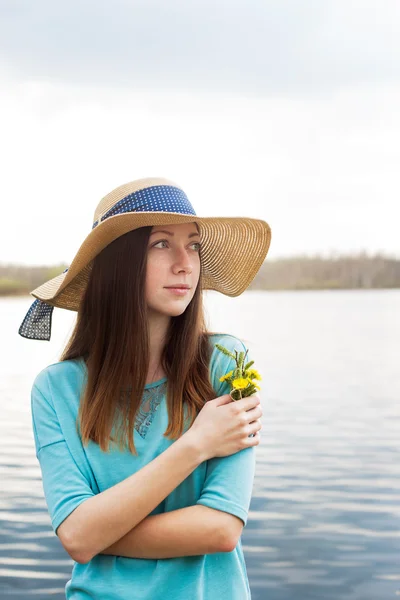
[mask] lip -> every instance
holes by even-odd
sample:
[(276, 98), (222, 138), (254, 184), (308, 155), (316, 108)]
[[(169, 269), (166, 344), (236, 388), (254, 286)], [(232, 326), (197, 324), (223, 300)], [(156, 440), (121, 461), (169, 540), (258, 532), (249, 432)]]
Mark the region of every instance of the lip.
[(164, 288), (175, 294), (181, 296), (183, 296), (189, 292), (189, 288), (181, 287), (168, 287)]
[(190, 287), (189, 285), (183, 284), (177, 284), (174, 286), (164, 286), (168, 289), (189, 289)]

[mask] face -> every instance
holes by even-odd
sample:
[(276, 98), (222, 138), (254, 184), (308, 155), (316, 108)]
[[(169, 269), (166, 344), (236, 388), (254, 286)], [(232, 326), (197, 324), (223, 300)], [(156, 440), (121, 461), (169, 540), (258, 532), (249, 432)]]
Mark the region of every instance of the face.
[[(169, 316), (177, 316), (183, 313), (193, 297), (199, 280), (200, 272), (200, 257), (199, 253), (200, 238), (195, 222), (190, 223), (153, 226), (149, 239), (147, 253), (146, 292), (147, 305), (150, 313), (157, 313)], [(169, 288), (173, 285), (188, 285), (190, 289), (180, 292)]]

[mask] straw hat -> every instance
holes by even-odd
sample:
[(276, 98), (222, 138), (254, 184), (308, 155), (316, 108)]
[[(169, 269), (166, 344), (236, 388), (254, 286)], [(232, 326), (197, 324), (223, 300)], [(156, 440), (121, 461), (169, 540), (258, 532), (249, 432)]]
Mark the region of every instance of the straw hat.
[(51, 320), (54, 307), (77, 311), (90, 275), (93, 259), (107, 246), (118, 237), (139, 227), (196, 222), (199, 226), (201, 245), (201, 265), (203, 289), (215, 290), (232, 297), (238, 296), (249, 286), (263, 263), (269, 248), (272, 230), (266, 221), (245, 217), (201, 217), (197, 215), (183, 190), (175, 183), (165, 178), (143, 178), (117, 187), (100, 201), (95, 211), (92, 229), (81, 245), (68, 269), (30, 292), (36, 299), (29, 309), (18, 331), (21, 336), (30, 339), (49, 340), (51, 335)]

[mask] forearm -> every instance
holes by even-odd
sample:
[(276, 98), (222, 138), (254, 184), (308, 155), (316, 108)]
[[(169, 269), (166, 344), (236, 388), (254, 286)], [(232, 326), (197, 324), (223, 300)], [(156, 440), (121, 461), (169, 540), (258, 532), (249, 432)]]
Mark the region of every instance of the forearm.
[(122, 538), (139, 524), (184, 480), (188, 477), (203, 460), (197, 447), (192, 444), (192, 438), (186, 433), (152, 461), (131, 476), (80, 504), (61, 525), (60, 530), (67, 522), (66, 549), (75, 561), (85, 563)]
[(201, 505), (196, 505), (156, 515), (151, 515), (146, 518), (119, 540), (104, 550), (99, 554), (108, 554), (134, 558), (160, 559), (208, 554), (225, 551), (224, 538), (221, 515), (220, 511)]

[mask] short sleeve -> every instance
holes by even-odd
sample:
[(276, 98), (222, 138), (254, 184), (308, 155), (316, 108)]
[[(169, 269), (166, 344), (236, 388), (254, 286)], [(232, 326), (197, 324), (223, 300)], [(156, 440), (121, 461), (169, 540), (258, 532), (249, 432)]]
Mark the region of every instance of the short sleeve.
[(87, 479), (79, 468), (72, 455), (63, 434), (62, 429), (52, 402), (50, 385), (46, 373), (42, 371), (34, 382), (31, 393), (31, 408), (33, 432), (37, 456), (41, 469), (43, 490), (53, 529), (56, 534), (59, 526), (73, 510), (77, 508), (82, 502), (95, 495)]
[[(207, 461), (206, 477), (200, 497), (196, 504), (200, 504), (232, 514), (240, 518), (246, 527), (254, 480), (256, 459), (255, 447), (251, 446), (226, 457), (215, 457)], [(235, 361), (231, 358), (214, 349), (211, 359), (210, 367), (211, 373), (211, 380), (218, 397), (228, 393), (231, 389), (228, 382), (219, 382), (219, 378), (231, 370), (235, 365)], [(247, 348), (239, 338), (227, 335), (220, 338), (218, 342), (232, 352), (236, 349), (244, 352)], [(252, 360), (248, 352), (246, 362)]]

